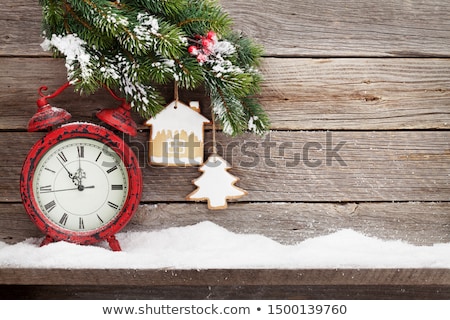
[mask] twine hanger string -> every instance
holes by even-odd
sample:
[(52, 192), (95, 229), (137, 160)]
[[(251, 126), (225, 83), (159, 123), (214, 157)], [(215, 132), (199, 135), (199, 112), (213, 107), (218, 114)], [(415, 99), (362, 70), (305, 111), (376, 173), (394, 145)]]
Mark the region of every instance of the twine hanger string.
[(213, 154), (216, 155), (217, 153), (216, 136), (216, 128), (215, 119), (215, 115), (213, 111), (211, 111), (212, 130), (213, 146)]
[(175, 110), (178, 106), (179, 97), (178, 86), (177, 81), (175, 79), (174, 84), (174, 96), (175, 106)]

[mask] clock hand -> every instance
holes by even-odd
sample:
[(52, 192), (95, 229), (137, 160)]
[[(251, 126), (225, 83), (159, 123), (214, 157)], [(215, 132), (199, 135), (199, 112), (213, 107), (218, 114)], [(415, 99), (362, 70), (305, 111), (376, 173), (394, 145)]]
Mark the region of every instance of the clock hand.
[(78, 187), (72, 188), (63, 189), (55, 190), (47, 190), (39, 192), (42, 194), (45, 193), (52, 193), (66, 191), (71, 191), (76, 190), (83, 191), (85, 189), (92, 189), (96, 187), (94, 185), (90, 186), (86, 186), (79, 185)]
[(78, 185), (80, 189), (81, 186), (82, 188), (82, 179), (86, 177), (86, 175), (84, 171), (81, 166), (81, 161), (82, 153), (84, 153), (84, 151), (83, 147), (79, 146), (78, 149), (78, 161), (79, 167), (73, 179), (76, 179), (77, 181), (76, 183), (74, 180), (75, 185)]
[(74, 179), (74, 175), (69, 171), (62, 161), (58, 158), (58, 160), (63, 167), (66, 171), (68, 174), (70, 179), (71, 177), (72, 181)]
[(84, 186), (80, 183), (77, 188), (79, 191), (82, 191), (87, 188), (93, 188), (96, 186), (90, 186), (86, 187)]

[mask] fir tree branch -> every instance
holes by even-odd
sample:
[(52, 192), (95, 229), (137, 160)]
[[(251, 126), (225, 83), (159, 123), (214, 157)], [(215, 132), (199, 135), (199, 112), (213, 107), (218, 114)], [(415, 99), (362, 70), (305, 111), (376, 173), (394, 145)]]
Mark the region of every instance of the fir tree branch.
[[(86, 28), (91, 31), (93, 31), (93, 27), (84, 20), (79, 17), (74, 11), (72, 7), (66, 2), (68, 1), (63, 1), (67, 13), (68, 13), (74, 18), (81, 24)], [(68, 25), (68, 22), (66, 18), (64, 22), (68, 34), (71, 33), (70, 28)]]
[[(207, 93), (211, 96), (211, 103), (216, 116), (226, 134), (235, 135), (249, 130), (256, 133), (264, 132), (268, 127), (269, 119), (255, 97), (251, 97), (259, 92), (262, 78), (257, 69), (263, 49), (257, 45), (250, 39), (231, 30), (231, 19), (215, 0), (122, 0), (118, 1), (96, 0), (38, 0), (43, 8), (43, 28), (47, 40), (46, 47), (66, 57), (68, 78), (75, 84), (78, 91), (86, 93), (92, 93), (102, 86), (113, 87), (122, 93), (138, 113), (144, 117), (154, 116), (165, 104), (154, 84), (166, 84), (176, 80), (181, 87), (191, 90), (205, 84)], [(192, 56), (188, 48), (189, 44), (197, 46), (211, 46), (206, 37), (213, 29), (220, 39), (216, 46), (202, 52), (210, 55), (208, 59)]]

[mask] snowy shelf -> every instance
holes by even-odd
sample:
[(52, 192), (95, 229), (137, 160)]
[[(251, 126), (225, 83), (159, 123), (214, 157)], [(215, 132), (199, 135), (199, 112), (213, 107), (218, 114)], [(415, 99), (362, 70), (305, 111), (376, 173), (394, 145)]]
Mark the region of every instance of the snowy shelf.
[(65, 299), (133, 299), (137, 298), (146, 299), (206, 299), (225, 299), (231, 297), (235, 299), (290, 299), (442, 299), (450, 299), (450, 269), (313, 269), (291, 270), (261, 269), (234, 269), (182, 270), (169, 269), (161, 270), (99, 269), (22, 269), (9, 268), (0, 270), (0, 298), (24, 298), (49, 299), (54, 298)]

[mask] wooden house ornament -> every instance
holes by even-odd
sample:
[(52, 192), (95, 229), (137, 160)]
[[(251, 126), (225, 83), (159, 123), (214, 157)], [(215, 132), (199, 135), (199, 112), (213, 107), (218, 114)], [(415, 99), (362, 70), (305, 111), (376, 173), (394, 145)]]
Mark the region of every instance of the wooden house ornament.
[(168, 105), (159, 113), (145, 122), (146, 125), (151, 127), (149, 143), (149, 162), (154, 165), (169, 166), (197, 166), (203, 164), (204, 150), (204, 124), (211, 122), (200, 113), (199, 103), (196, 101), (192, 101), (189, 106), (177, 100), (175, 100)]

